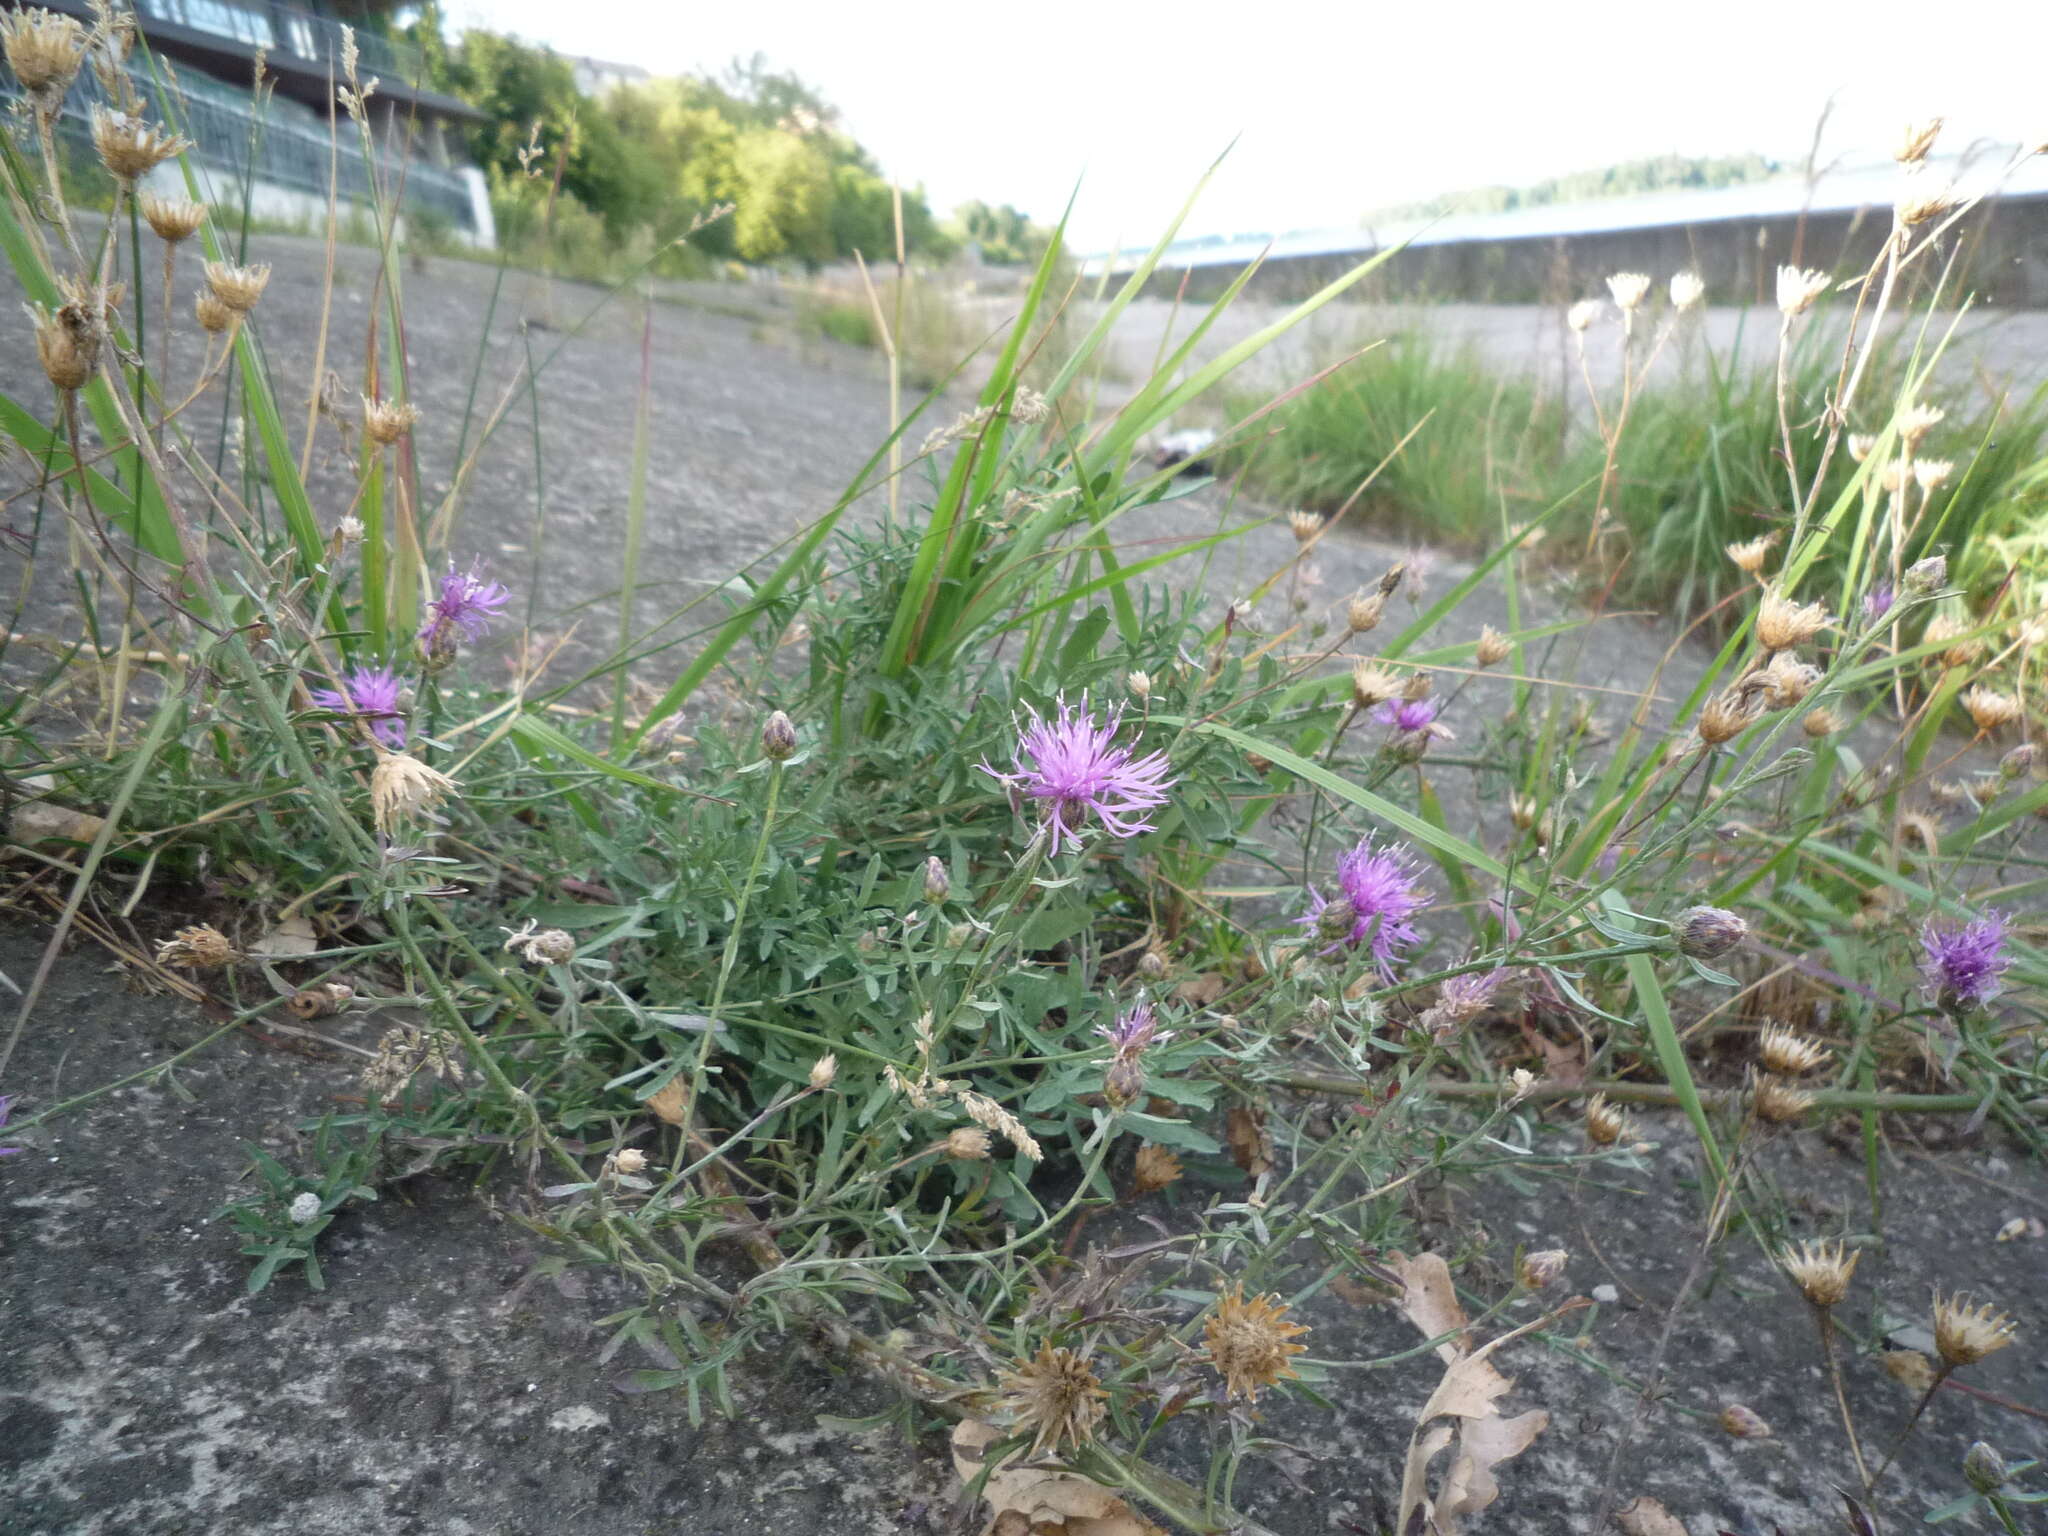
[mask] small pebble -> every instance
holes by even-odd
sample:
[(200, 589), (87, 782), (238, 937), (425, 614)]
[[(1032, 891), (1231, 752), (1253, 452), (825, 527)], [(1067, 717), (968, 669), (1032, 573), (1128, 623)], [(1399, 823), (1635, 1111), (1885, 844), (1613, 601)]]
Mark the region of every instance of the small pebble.
[(1612, 1304), (1619, 1300), (1618, 1288), (1611, 1284), (1603, 1284), (1593, 1288), (1590, 1294), (1595, 1301), (1604, 1304)]

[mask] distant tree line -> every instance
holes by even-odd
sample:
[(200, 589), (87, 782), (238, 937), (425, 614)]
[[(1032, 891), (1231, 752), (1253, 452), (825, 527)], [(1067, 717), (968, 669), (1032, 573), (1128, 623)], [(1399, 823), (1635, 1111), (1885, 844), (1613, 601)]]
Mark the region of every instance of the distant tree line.
[(1782, 163), (1755, 153), (1737, 156), (1700, 158), (1674, 155), (1657, 156), (1556, 177), (1524, 187), (1486, 186), (1373, 210), (1367, 220), (1432, 218), (1455, 213), (1489, 213), (1682, 189), (1708, 189), (1762, 181), (1783, 171)]
[[(796, 76), (771, 70), (760, 56), (737, 63), (717, 78), (686, 76), (616, 86), (593, 98), (581, 92), (571, 61), (549, 50), (489, 32), (469, 31), (452, 43), (443, 33), (436, 7), (429, 5), (408, 31), (425, 53), (429, 84), (475, 106), (487, 116), (468, 130), (468, 154), (490, 176), (503, 223), (531, 219), (535, 198), (518, 191), (533, 169), (550, 181), (562, 155), (558, 216), (598, 221), (614, 247), (651, 236), (657, 244), (671, 242), (716, 207), (732, 204), (735, 212), (702, 228), (689, 243), (697, 255), (753, 263), (793, 262), (813, 267), (861, 252), (870, 262), (891, 259), (895, 249), (893, 191), (868, 152), (842, 129), (836, 109)], [(902, 213), (907, 248), (933, 258), (950, 254), (957, 241), (939, 227), (921, 189), (904, 188)]]

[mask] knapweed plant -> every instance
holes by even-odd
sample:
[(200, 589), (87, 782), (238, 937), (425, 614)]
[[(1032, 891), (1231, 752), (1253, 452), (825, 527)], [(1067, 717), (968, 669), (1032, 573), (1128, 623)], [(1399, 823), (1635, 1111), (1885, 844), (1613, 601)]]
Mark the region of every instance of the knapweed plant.
[[(175, 209), (140, 179), (181, 169), (176, 92), (130, 100), (99, 151), (117, 189), (105, 218), (73, 213), (48, 139), (73, 77), (133, 34), (11, 11), (6, 53), (31, 100), (0, 223), (49, 390), (0, 407), (21, 602), (69, 628), (3, 716), (15, 903), (54, 918), (53, 944), (213, 871), (225, 895), (128, 962), (241, 1021), (277, 1011), (364, 1062), (361, 1107), (326, 1119), (312, 1168), (262, 1158), (234, 1221), (266, 1282), (379, 1181), (465, 1158), (503, 1167), (522, 1217), (575, 1264), (616, 1266), (641, 1288), (604, 1351), (650, 1362), (632, 1382), (722, 1404), (756, 1352), (789, 1335), (878, 1371), (924, 1410), (957, 1419), (963, 1475), (1000, 1503), (1020, 1458), (1054, 1462), (1085, 1500), (1132, 1495), (1196, 1531), (1244, 1530), (1232, 1486), (1275, 1397), (1316, 1400), (1347, 1362), (1321, 1356), (1305, 1300), (1340, 1280), (1395, 1299), (1444, 1363), (1409, 1450), (1388, 1452), (1404, 1529), (1450, 1530), (1493, 1499), (1493, 1469), (1536, 1438), (1541, 1414), (1491, 1429), (1490, 1354), (1550, 1315), (1481, 1343), (1438, 1256), (1416, 1256), (1406, 1190), (1505, 1144), (1529, 1178), (1635, 1155), (1621, 1103), (1676, 1105), (1696, 1142), (1711, 1235), (1750, 1199), (1748, 1150), (1802, 1119), (1959, 1110), (2038, 1138), (2040, 977), (2026, 836), (2041, 806), (2028, 705), (1978, 680), (2022, 642), (1960, 606), (1904, 483), (1911, 401), (1861, 402), (1853, 351), (1830, 401), (1787, 401), (1785, 430), (1834, 445), (1858, 416), (1875, 432), (1840, 491), (1788, 481), (1775, 546), (1731, 557), (1746, 580), (1727, 639), (1602, 736), (1574, 679), (1542, 671), (1575, 616), (1463, 634), (1459, 609), (1485, 583), (1520, 609), (1528, 544), (1566, 501), (1505, 532), (1470, 576), (1436, 593), (1399, 566), (1325, 612), (1305, 571), (1342, 528), (1303, 514), (1255, 591), (1204, 592), (1206, 557), (1264, 524), (1144, 458), (1146, 439), (1287, 326), (1337, 298), (1371, 262), (1208, 364), (1187, 363), (1228, 296), (1114, 413), (1088, 406), (1102, 341), (1152, 273), (1156, 249), (1064, 358), (1042, 350), (1069, 300), (1055, 239), (972, 404), (935, 398), (894, 426), (847, 495), (779, 548), (571, 676), (533, 642), (505, 686), (523, 594), (463, 545), (463, 488), (512, 411), (497, 410), (438, 477), (416, 463), (417, 414), (460, 406), (410, 397), (389, 207), (359, 406), (287, 420), (291, 394), (258, 345), (267, 285), (189, 169)], [(315, 441), (348, 446), (354, 483), (330, 502), (306, 477)], [(1873, 320), (1920, 234), (1906, 224), (1871, 287)], [(1204, 504), (1214, 525), (1141, 540), (1126, 529)], [(1596, 1095), (1563, 1148), (1538, 1136), (1542, 1114)], [(1718, 1047), (1766, 1030), (1790, 1012), (1749, 1077)], [(1542, 1291), (1562, 1259), (1527, 1255), (1510, 1301)], [(63, 1110), (15, 1084), (17, 1129)], [(630, 517), (649, 505), (643, 433)], [(369, 140), (353, 78), (340, 117)], [(32, 984), (5, 1045), (36, 1027)]]

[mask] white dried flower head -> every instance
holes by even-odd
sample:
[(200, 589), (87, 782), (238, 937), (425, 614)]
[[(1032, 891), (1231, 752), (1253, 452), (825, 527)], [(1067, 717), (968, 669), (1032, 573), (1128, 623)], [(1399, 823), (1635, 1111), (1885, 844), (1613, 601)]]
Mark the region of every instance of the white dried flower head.
[(190, 142), (159, 125), (150, 125), (139, 118), (95, 104), (90, 112), (90, 130), (96, 153), (107, 171), (118, 180), (131, 183), (153, 171), (159, 165), (191, 147)]
[(1930, 493), (1946, 484), (1954, 473), (1954, 462), (1948, 459), (1928, 458), (1914, 460), (1912, 466), (1914, 478), (1923, 493)]
[(1708, 701), (1697, 720), (1695, 728), (1700, 740), (1710, 746), (1719, 746), (1738, 737), (1764, 713), (1766, 694), (1764, 690), (1745, 688), (1738, 684), (1723, 690)]
[(1371, 594), (1354, 595), (1348, 602), (1346, 611), (1347, 627), (1351, 633), (1364, 633), (1376, 628), (1381, 621), (1387, 597), (1377, 591)]
[(1702, 303), (1705, 292), (1704, 282), (1699, 274), (1688, 270), (1675, 273), (1669, 281), (1669, 296), (1675, 309), (1688, 310)]
[(1728, 544), (1725, 548), (1726, 557), (1739, 569), (1748, 574), (1759, 574), (1769, 552), (1777, 542), (1777, 535), (1774, 531), (1744, 542)]
[(1778, 268), (1776, 283), (1776, 300), (1781, 313), (1789, 317), (1804, 313), (1830, 286), (1832, 280), (1829, 273), (1818, 269), (1804, 270), (1795, 266), (1785, 265)]
[(414, 816), (430, 817), (435, 807), (459, 787), (458, 782), (404, 752), (381, 751), (371, 779), (371, 801), (377, 829), (388, 836), (402, 821)]
[(1127, 675), (1126, 686), (1131, 696), (1142, 704), (1150, 698), (1154, 682), (1146, 671), (1132, 671)]
[(221, 968), (241, 958), (232, 941), (208, 923), (179, 929), (172, 937), (159, 942), (155, 959), (161, 965), (193, 970)]
[(979, 1161), (988, 1159), (991, 1144), (987, 1133), (977, 1126), (956, 1127), (946, 1138), (945, 1148), (947, 1156), (964, 1161)]
[(1923, 635), (1923, 643), (1941, 646), (1940, 659), (1943, 665), (1954, 668), (1963, 668), (1974, 664), (1982, 654), (1983, 640), (1972, 633), (1972, 625), (1946, 613), (1935, 615), (1928, 623)]
[(1613, 1145), (1632, 1133), (1632, 1123), (1629, 1116), (1611, 1103), (1604, 1093), (1596, 1093), (1587, 1101), (1584, 1111), (1584, 1125), (1587, 1138), (1592, 1145), (1602, 1147)]
[(1636, 272), (1621, 272), (1609, 276), (1606, 280), (1606, 285), (1617, 307), (1626, 313), (1636, 309), (1650, 290), (1651, 280), (1647, 274)]
[(1986, 1304), (1976, 1304), (1963, 1294), (1953, 1294), (1945, 1298), (1937, 1293), (1934, 1299), (1934, 1329), (1937, 1355), (1951, 1368), (1974, 1364), (2013, 1342), (2018, 1330), (2010, 1317)]
[(218, 334), (228, 331), (240, 318), (239, 314), (224, 302), (210, 289), (201, 289), (195, 297), (195, 317), (201, 328), (210, 334)]
[(519, 930), (503, 930), (509, 935), (502, 948), (507, 952), (517, 953), (527, 963), (535, 965), (564, 964), (574, 958), (576, 946), (572, 935), (559, 928), (538, 929), (537, 920), (529, 918)]
[(91, 381), (98, 364), (101, 330), (89, 317), (66, 304), (52, 314), (39, 305), (25, 305), (32, 326), (39, 360), (50, 383), (59, 391), (77, 391)]
[(1475, 659), (1480, 668), (1488, 668), (1507, 658), (1512, 653), (1512, 645), (1508, 638), (1490, 625), (1484, 625), (1475, 648)]
[(86, 30), (77, 20), (37, 6), (0, 11), (0, 47), (12, 72), (28, 96), (46, 113), (54, 110), (68, 90), (83, 61), (88, 40)]
[(1528, 1290), (1541, 1290), (1555, 1283), (1563, 1274), (1570, 1256), (1565, 1250), (1540, 1250), (1522, 1255), (1517, 1266), (1517, 1281)]
[(245, 315), (252, 311), (260, 299), (270, 277), (271, 269), (267, 263), (240, 266), (224, 262), (207, 262), (204, 269), (205, 278), (212, 296), (237, 315)]
[(1925, 120), (1906, 124), (1894, 152), (1894, 159), (1902, 165), (1913, 166), (1925, 161), (1944, 125), (1944, 118), (1936, 116)]
[(1849, 1252), (1840, 1241), (1814, 1240), (1784, 1251), (1781, 1257), (1786, 1272), (1812, 1305), (1830, 1309), (1844, 1300), (1861, 1251)]
[(1322, 528), (1324, 519), (1313, 511), (1297, 510), (1288, 514), (1287, 521), (1290, 530), (1297, 543), (1306, 543), (1315, 538)]
[(1757, 1116), (1764, 1121), (1781, 1124), (1795, 1121), (1811, 1109), (1815, 1101), (1811, 1094), (1797, 1088), (1776, 1076), (1751, 1072), (1751, 1103)]
[(1788, 650), (1809, 642), (1831, 621), (1825, 607), (1819, 604), (1801, 604), (1785, 596), (1780, 590), (1773, 588), (1764, 594), (1756, 621), (1756, 632), (1759, 643), (1768, 651)]
[(2025, 711), (2015, 696), (1982, 686), (1974, 686), (1962, 696), (1961, 703), (1979, 732), (1989, 734), (2020, 719)]
[(1818, 667), (1799, 661), (1790, 651), (1780, 651), (1773, 654), (1769, 662), (1757, 675), (1764, 689), (1769, 708), (1786, 709), (1801, 703), (1822, 680), (1824, 675)]
[(835, 1081), (838, 1071), (837, 1055), (828, 1051), (814, 1062), (808, 1074), (808, 1086), (815, 1091), (823, 1091), (831, 1087)]
[(389, 446), (403, 438), (419, 421), (421, 413), (411, 402), (375, 400), (362, 395), (363, 429), (370, 442), (380, 446)]
[(1888, 495), (1897, 497), (1912, 480), (1912, 472), (1904, 460), (1890, 460), (1882, 466), (1878, 476), (1880, 487)]
[(1019, 1363), (1003, 1380), (1003, 1404), (1017, 1433), (1031, 1435), (1031, 1454), (1034, 1458), (1057, 1453), (1063, 1445), (1084, 1446), (1091, 1440), (1105, 1412), (1102, 1400), (1108, 1396), (1081, 1353), (1043, 1343), (1033, 1358)]
[(1933, 190), (1925, 185), (1928, 177), (1913, 175), (1908, 177), (1895, 202), (1895, 217), (1900, 228), (1910, 229), (1939, 217), (1952, 209), (1956, 203), (1953, 187)]
[(1917, 448), (1935, 426), (1945, 419), (1945, 412), (1942, 408), (1922, 402), (1915, 402), (1899, 412), (1896, 423), (1900, 436), (1909, 446)]
[(1040, 424), (1051, 417), (1051, 407), (1046, 397), (1035, 389), (1020, 385), (1014, 394), (1009, 413), (1013, 421), (1024, 425)]
[(1773, 1020), (1760, 1033), (1758, 1045), (1759, 1058), (1770, 1071), (1788, 1077), (1798, 1077), (1818, 1069), (1828, 1061), (1828, 1051), (1819, 1042)]
[(1510, 1074), (1510, 1103), (1517, 1103), (1526, 1098), (1532, 1093), (1538, 1084), (1536, 1076), (1527, 1069), (1517, 1068)]
[(361, 541), (365, 534), (365, 527), (360, 519), (351, 514), (343, 516), (336, 524), (336, 535), (343, 544), (353, 544)]
[(321, 1200), (317, 1193), (310, 1191), (303, 1191), (294, 1197), (288, 1208), (288, 1215), (291, 1222), (296, 1225), (305, 1225), (311, 1222), (320, 1214)]
[(1860, 463), (1867, 459), (1870, 453), (1875, 449), (1877, 438), (1874, 434), (1850, 434), (1847, 439), (1847, 448), (1853, 460)]
[(1604, 311), (1604, 305), (1598, 299), (1586, 299), (1574, 303), (1567, 311), (1566, 320), (1569, 327), (1573, 332), (1582, 334), (1599, 321)]
[(138, 200), (141, 212), (158, 238), (168, 244), (178, 244), (193, 236), (203, 222), (207, 209), (206, 203), (179, 197), (162, 197), (144, 190)]
[(645, 1153), (636, 1148), (627, 1147), (614, 1152), (607, 1160), (615, 1174), (636, 1175), (644, 1171), (649, 1163)]
[(1801, 721), (1802, 729), (1805, 735), (1817, 741), (1841, 730), (1842, 720), (1833, 710), (1824, 705), (1808, 712)]
[(1391, 670), (1369, 661), (1360, 661), (1354, 665), (1352, 677), (1352, 695), (1355, 706), (1361, 710), (1371, 709), (1400, 695), (1403, 688), (1403, 679)]

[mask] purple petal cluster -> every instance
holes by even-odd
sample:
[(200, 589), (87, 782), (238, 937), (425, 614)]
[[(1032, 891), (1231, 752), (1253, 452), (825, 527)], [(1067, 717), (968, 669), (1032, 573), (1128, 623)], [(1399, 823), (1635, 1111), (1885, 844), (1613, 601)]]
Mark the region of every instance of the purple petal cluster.
[[(1338, 860), (1337, 881), (1355, 916), (1348, 936), (1323, 951), (1326, 955), (1348, 944), (1354, 946), (1368, 941), (1381, 974), (1391, 980), (1394, 961), (1422, 937), (1410, 919), (1429, 904), (1430, 898), (1418, 881), (1418, 868), (1411, 853), (1394, 847), (1376, 848), (1368, 836)], [(1316, 890), (1309, 891), (1310, 909), (1299, 922), (1312, 931), (1328, 901)]]
[(1098, 1026), (1095, 1032), (1111, 1042), (1119, 1058), (1127, 1059), (1134, 1058), (1152, 1045), (1164, 1043), (1174, 1038), (1174, 1032), (1159, 1030), (1156, 1014), (1150, 1003), (1142, 1000), (1133, 1008), (1119, 1015), (1113, 1025)]
[(1895, 591), (1890, 583), (1881, 581), (1868, 592), (1863, 600), (1867, 621), (1873, 623), (1884, 617), (1895, 604)]
[(1021, 728), (1012, 771), (1002, 772), (983, 762), (980, 769), (1012, 790), (1042, 802), (1053, 853), (1081, 846), (1080, 830), (1091, 815), (1115, 838), (1129, 838), (1154, 828), (1144, 813), (1168, 803), (1167, 789), (1175, 782), (1164, 752), (1138, 756), (1133, 749), (1113, 744), (1122, 716), (1121, 706), (1111, 709), (1100, 722), (1091, 714), (1085, 694), (1078, 709), (1060, 699), (1051, 722), (1029, 710), (1029, 724)]
[(1920, 934), (1924, 955), (1922, 969), (1930, 995), (1945, 1006), (1967, 1007), (1981, 1005), (1997, 995), (2001, 985), (2001, 977), (2012, 961), (2002, 953), (2007, 933), (2007, 918), (1994, 910), (1981, 919), (1946, 928), (1929, 919)]
[(403, 683), (394, 670), (386, 667), (358, 666), (348, 670), (341, 679), (345, 692), (332, 689), (310, 689), (310, 699), (318, 708), (364, 717), (376, 739), (394, 751), (403, 750), (407, 741), (407, 726), (398, 705)]
[(1384, 701), (1375, 712), (1375, 719), (1403, 734), (1434, 731), (1441, 706), (1436, 699), (1427, 697), (1419, 700), (1393, 699)]
[(457, 635), (472, 642), (481, 637), (491, 620), (499, 617), (511, 594), (505, 585), (484, 578), (476, 561), (467, 572), (459, 571), (451, 560), (447, 573), (441, 578), (436, 598), (429, 605), (429, 618), (419, 633), (419, 640), (429, 653), (452, 642)]

